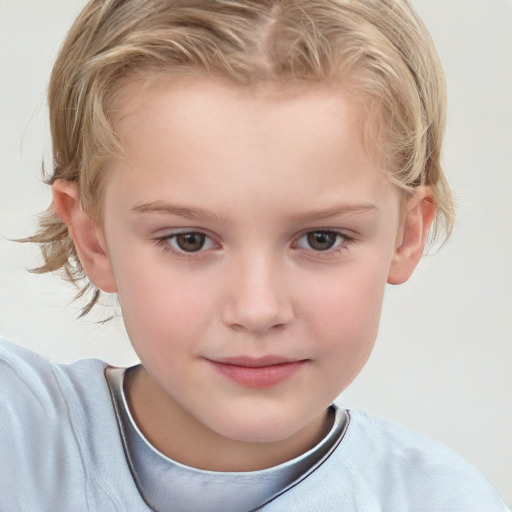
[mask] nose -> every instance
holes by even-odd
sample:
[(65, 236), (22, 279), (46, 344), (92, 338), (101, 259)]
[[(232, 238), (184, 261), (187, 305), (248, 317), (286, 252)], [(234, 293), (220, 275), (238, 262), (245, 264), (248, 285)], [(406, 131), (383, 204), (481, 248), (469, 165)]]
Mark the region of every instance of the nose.
[(289, 289), (286, 285), (284, 277), (270, 257), (260, 258), (253, 257), (246, 260), (241, 264), (231, 269), (226, 297), (222, 314), (224, 323), (233, 329), (260, 335), (273, 328), (281, 327), (287, 324), (293, 319), (294, 313)]

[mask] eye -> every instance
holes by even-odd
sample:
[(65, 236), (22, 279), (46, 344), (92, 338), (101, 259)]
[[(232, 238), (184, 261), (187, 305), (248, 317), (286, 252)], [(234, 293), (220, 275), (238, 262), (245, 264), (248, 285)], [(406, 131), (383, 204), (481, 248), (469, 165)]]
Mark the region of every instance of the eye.
[(302, 248), (309, 249), (316, 251), (327, 251), (341, 244), (349, 238), (336, 231), (322, 230), (317, 231), (311, 231), (302, 236), (298, 241), (297, 245)]
[(215, 243), (203, 233), (197, 232), (183, 232), (174, 234), (163, 239), (173, 250), (177, 252), (194, 253), (202, 250), (214, 248)]

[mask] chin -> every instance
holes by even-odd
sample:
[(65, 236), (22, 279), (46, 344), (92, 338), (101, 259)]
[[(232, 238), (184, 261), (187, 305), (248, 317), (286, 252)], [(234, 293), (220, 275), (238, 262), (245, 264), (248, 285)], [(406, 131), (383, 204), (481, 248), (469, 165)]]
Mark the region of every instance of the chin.
[(287, 440), (299, 431), (297, 427), (299, 423), (296, 418), (284, 418), (274, 414), (269, 414), (265, 415), (256, 409), (251, 415), (245, 415), (242, 417), (230, 418), (227, 415), (222, 425), (215, 429), (222, 436), (239, 442), (250, 443), (278, 443)]

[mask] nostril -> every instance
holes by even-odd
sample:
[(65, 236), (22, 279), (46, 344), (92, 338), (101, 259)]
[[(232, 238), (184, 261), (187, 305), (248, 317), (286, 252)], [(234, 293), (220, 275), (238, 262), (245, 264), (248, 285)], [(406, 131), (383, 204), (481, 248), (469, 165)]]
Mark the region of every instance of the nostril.
[(293, 316), (291, 308), (286, 304), (275, 303), (271, 305), (267, 303), (264, 307), (251, 307), (247, 304), (239, 301), (226, 305), (223, 314), (223, 321), (231, 328), (240, 332), (245, 331), (255, 333), (262, 333), (271, 329), (276, 330), (282, 330), (290, 321)]

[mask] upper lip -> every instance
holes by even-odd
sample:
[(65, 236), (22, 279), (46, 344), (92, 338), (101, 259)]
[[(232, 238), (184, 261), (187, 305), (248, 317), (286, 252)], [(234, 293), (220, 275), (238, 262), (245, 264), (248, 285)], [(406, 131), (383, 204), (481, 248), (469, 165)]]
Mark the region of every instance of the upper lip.
[(256, 358), (248, 356), (229, 357), (216, 359), (211, 359), (212, 362), (217, 363), (238, 366), (252, 368), (259, 368), (285, 364), (295, 363), (305, 361), (298, 359), (291, 359), (273, 355), (267, 355), (269, 356), (258, 357)]

